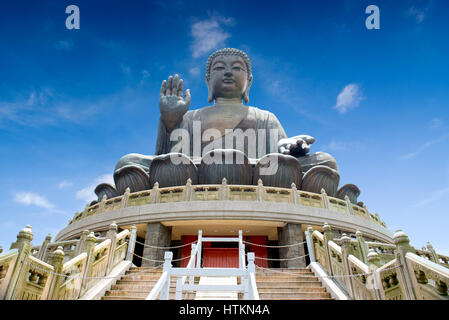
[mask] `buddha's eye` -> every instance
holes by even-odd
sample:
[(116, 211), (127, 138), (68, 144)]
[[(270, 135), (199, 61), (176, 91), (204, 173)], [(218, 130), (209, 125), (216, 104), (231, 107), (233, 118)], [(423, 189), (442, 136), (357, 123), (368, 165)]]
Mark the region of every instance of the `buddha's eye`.
[(216, 71), (220, 71), (226, 69), (222, 66), (216, 66), (216, 68), (215, 66), (213, 70)]
[(243, 71), (243, 68), (239, 66), (235, 66), (234, 65), (233, 70), (238, 71)]

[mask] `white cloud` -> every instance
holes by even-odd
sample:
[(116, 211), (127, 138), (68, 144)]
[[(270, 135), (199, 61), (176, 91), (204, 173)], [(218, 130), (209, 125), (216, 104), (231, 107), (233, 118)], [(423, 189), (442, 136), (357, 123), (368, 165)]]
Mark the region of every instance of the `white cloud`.
[(67, 180), (65, 180), (61, 181), (58, 185), (59, 190), (60, 189), (64, 189), (64, 188), (73, 186), (73, 183), (71, 181)]
[(358, 107), (361, 101), (365, 99), (362, 94), (361, 90), (357, 84), (351, 83), (344, 87), (344, 88), (338, 95), (336, 104), (333, 108), (337, 110), (341, 114), (343, 114), (350, 110)]
[(97, 185), (101, 183), (109, 183), (113, 185), (114, 185), (113, 175), (109, 174), (103, 174), (97, 178), (90, 184), (84, 188), (76, 192), (76, 198), (82, 200), (86, 202), (86, 204), (89, 203), (97, 198), (94, 191)]
[(49, 210), (54, 210), (55, 206), (46, 199), (46, 198), (35, 193), (29, 192), (19, 192), (14, 194), (14, 201), (28, 206), (32, 205), (43, 208)]
[(447, 187), (432, 193), (433, 194), (426, 198), (425, 198), (422, 200), (411, 206), (413, 207), (417, 207), (426, 205), (436, 201), (442, 198), (443, 197), (447, 198), (447, 195), (449, 195), (449, 187)]
[(196, 22), (191, 27), (191, 32), (193, 39), (191, 46), (192, 56), (196, 58), (200, 57), (220, 47), (224, 47), (227, 39), (231, 37), (231, 34), (223, 30), (223, 26), (230, 26), (234, 23), (232, 18), (226, 18), (218, 16), (213, 16), (208, 19)]
[(429, 12), (433, 5), (433, 0), (428, 0), (426, 6), (422, 7), (418, 7), (414, 6), (409, 8), (406, 13), (406, 15), (414, 18), (418, 24), (422, 23), (427, 16)]
[(420, 146), (414, 151), (403, 155), (398, 158), (402, 159), (410, 159), (415, 157), (419, 155), (428, 148), (434, 145), (444, 141), (448, 138), (449, 138), (449, 134), (445, 134), (437, 139), (431, 140), (430, 140), (426, 142)]

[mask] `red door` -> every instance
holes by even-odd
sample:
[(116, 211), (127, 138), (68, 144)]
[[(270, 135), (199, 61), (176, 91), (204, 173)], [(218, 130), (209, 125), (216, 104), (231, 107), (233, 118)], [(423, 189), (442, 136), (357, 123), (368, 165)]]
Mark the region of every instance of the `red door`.
[(216, 268), (218, 267), (223, 268), (238, 268), (239, 266), (238, 252), (238, 248), (203, 248), (203, 267)]

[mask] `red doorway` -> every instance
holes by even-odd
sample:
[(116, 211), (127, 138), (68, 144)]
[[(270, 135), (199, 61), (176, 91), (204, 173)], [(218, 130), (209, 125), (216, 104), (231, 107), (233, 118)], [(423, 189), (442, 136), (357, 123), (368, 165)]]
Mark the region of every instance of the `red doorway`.
[(215, 268), (219, 267), (224, 268), (239, 268), (238, 248), (204, 248), (202, 254), (203, 252), (203, 267)]
[[(210, 242), (203, 243), (202, 258), (202, 263), (203, 267), (229, 267), (238, 268), (238, 248), (228, 248), (224, 247), (216, 248), (212, 247)], [(268, 268), (268, 262), (266, 259), (268, 255), (267, 248), (267, 236), (243, 236), (244, 240), (253, 243), (246, 246), (248, 252), (254, 252), (256, 257), (255, 264), (258, 266)], [(186, 267), (189, 260), (187, 257), (190, 256), (191, 250), (191, 246), (183, 246), (181, 254), (181, 258), (185, 258), (181, 262), (181, 267)], [(196, 241), (198, 236), (194, 235), (182, 235), (182, 242), (183, 245)]]

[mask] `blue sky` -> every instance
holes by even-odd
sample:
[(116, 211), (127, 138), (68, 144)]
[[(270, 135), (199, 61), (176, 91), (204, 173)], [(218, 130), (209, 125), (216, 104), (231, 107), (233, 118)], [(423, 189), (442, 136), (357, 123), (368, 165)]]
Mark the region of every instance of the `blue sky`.
[[(178, 72), (192, 95), (192, 109), (207, 106), (207, 91), (204, 80), (205, 63), (211, 51), (224, 47), (237, 47), (247, 52), (252, 61), (254, 81), (250, 93), (250, 104), (275, 113), (288, 135), (309, 134), (317, 139), (311, 150), (330, 152), (338, 161), (342, 184), (355, 183), (361, 190), (360, 200), (365, 202), (370, 212), (378, 212), (391, 231), (402, 229), (411, 237), (411, 244), (419, 248), (429, 240), (439, 252), (449, 254), (448, 228), (449, 170), (449, 81), (448, 2), (443, 0), (419, 1), (139, 1), (18, 1), (0, 3), (0, 245), (7, 250), (21, 228), (28, 224), (32, 225), (37, 245), (50, 232), (53, 236), (66, 225), (76, 211), (82, 211), (89, 199), (94, 199), (93, 189), (98, 183), (112, 178), (113, 168), (120, 157), (131, 152), (154, 154), (159, 113), (158, 104), (160, 82)], [(65, 8), (71, 4), (79, 5), (81, 15), (80, 30), (65, 29)], [(380, 30), (367, 30), (365, 9), (370, 3), (380, 7)]]

